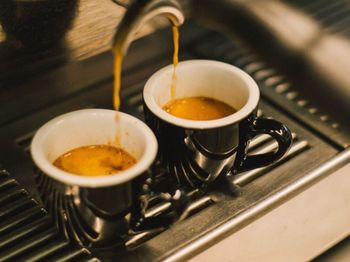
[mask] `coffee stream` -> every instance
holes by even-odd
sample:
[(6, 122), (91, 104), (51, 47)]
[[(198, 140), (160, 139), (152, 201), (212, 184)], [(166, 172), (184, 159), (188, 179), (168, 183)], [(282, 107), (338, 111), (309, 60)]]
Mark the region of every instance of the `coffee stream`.
[(122, 63), (123, 57), (120, 46), (115, 46), (113, 49), (115, 58), (114, 59), (114, 94), (113, 99), (114, 109), (118, 111), (120, 106), (120, 91), (121, 81)]
[[(114, 108), (115, 110), (119, 110), (120, 104), (120, 92), (121, 82), (122, 62), (123, 58), (121, 46), (115, 46), (113, 47), (114, 57), (114, 93), (113, 100)], [(172, 78), (171, 91), (171, 98), (173, 99), (175, 98), (176, 90), (176, 67), (178, 63), (179, 43), (179, 34), (178, 27), (174, 26), (172, 27), (173, 39), (174, 48), (173, 57), (173, 66), (174, 66)]]
[(172, 27), (173, 37), (173, 43), (174, 47), (173, 58), (173, 70), (171, 88), (171, 99), (175, 99), (176, 93), (176, 79), (177, 81), (176, 72), (176, 67), (178, 63), (179, 45), (179, 36), (178, 27), (174, 26)]

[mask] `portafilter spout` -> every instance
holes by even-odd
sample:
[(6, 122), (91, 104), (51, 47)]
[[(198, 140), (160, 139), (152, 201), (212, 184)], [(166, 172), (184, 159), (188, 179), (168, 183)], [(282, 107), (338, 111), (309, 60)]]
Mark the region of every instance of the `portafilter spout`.
[(127, 51), (129, 46), (133, 40), (135, 35), (141, 27), (153, 18), (157, 16), (163, 16), (167, 17), (174, 26), (180, 26), (184, 22), (185, 18), (184, 13), (178, 1), (170, 0), (138, 0), (131, 4), (118, 27), (116, 33), (114, 37), (113, 46), (121, 50), (122, 54), (125, 55)]

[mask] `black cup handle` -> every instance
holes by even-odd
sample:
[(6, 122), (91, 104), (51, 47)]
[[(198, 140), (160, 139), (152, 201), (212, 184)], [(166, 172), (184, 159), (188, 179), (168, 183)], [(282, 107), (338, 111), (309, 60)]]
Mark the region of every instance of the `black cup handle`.
[[(292, 136), (291, 132), (288, 127), (281, 123), (273, 119), (269, 118), (263, 118), (257, 117), (255, 114), (245, 120), (240, 124), (239, 131), (240, 140), (235, 163), (234, 168), (234, 173), (238, 173), (265, 166), (269, 165), (275, 162), (284, 156), (284, 155), (289, 149), (292, 143)], [(271, 152), (260, 154), (252, 155), (248, 155), (247, 152), (249, 145), (250, 140), (260, 134), (266, 134), (272, 136), (276, 140), (278, 144), (278, 148), (276, 152)]]
[[(133, 192), (133, 205), (131, 213), (130, 225), (131, 229), (135, 232), (159, 229), (168, 227), (180, 218), (188, 206), (189, 200), (185, 191), (178, 185), (174, 188), (165, 192), (158, 192), (152, 189), (153, 183), (153, 177), (149, 177), (146, 179), (138, 179), (134, 181), (133, 186), (134, 187)], [(155, 216), (145, 217), (148, 206), (153, 202), (160, 203), (169, 203), (170, 207), (165, 210), (167, 211), (155, 214)]]

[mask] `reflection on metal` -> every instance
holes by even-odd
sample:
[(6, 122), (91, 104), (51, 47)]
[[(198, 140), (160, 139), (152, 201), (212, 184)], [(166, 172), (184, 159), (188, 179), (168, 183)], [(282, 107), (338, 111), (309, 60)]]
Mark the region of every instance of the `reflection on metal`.
[[(188, 197), (192, 197), (191, 203), (187, 209), (187, 210), (180, 219), (181, 220), (185, 219), (205, 208), (214, 203), (210, 197), (205, 195), (197, 197), (194, 200), (193, 195), (197, 195), (199, 193), (195, 190), (188, 193)], [(146, 242), (149, 239), (157, 235), (164, 230), (155, 230), (146, 232), (142, 232), (136, 235), (126, 242), (125, 245), (127, 249), (133, 249), (141, 244)], [(153, 216), (159, 212), (165, 212), (170, 206), (166, 203), (163, 204), (161, 203), (152, 210), (150, 212), (146, 213), (146, 217)]]
[(138, 31), (142, 28), (141, 27), (154, 18), (158, 16), (163, 16), (168, 18), (172, 24), (176, 26), (180, 26), (184, 21), (184, 14), (179, 3), (175, 1), (170, 1), (155, 0), (151, 1), (134, 2), (134, 4), (130, 6), (120, 23), (115, 34), (113, 42), (113, 46), (119, 47), (124, 55), (125, 55), (130, 45)]

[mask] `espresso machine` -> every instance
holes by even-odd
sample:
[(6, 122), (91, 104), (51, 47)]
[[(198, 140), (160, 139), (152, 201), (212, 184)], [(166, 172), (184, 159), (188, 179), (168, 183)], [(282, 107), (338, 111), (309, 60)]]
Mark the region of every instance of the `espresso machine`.
[[(141, 261), (300, 261), (329, 258), (336, 246), (341, 251), (349, 248), (350, 194), (350, 85), (350, 3), (345, 0), (330, 1), (318, 0), (309, 1), (205, 0), (151, 0), (117, 1), (105, 0), (98, 4), (91, 1), (6, 0), (0, 3), (0, 142), (0, 261)], [(76, 219), (54, 215), (38, 190), (39, 186), (48, 187), (37, 175), (37, 169), (30, 158), (29, 147), (32, 137), (40, 126), (57, 115), (82, 108), (112, 108), (113, 55), (110, 49), (112, 45), (121, 45), (124, 56), (121, 111), (131, 114), (143, 120), (142, 90), (146, 80), (157, 70), (171, 63), (172, 37), (169, 25), (180, 26), (180, 60), (195, 59), (219, 60), (239, 67), (252, 76), (259, 86), (261, 94), (259, 115), (275, 118), (289, 126), (292, 132), (293, 143), (289, 151), (281, 161), (269, 166), (241, 173), (233, 178), (232, 183), (238, 194), (230, 195), (217, 189), (205, 191), (191, 189), (186, 192), (190, 201), (186, 214), (168, 228), (134, 235), (123, 246), (111, 244), (97, 250), (84, 242), (85, 236), (97, 234)], [(249, 154), (257, 154), (275, 150), (278, 144), (269, 137), (262, 135), (250, 142)], [(168, 179), (165, 170), (157, 162), (151, 171), (160, 181)], [(161, 201), (147, 212), (150, 217), (170, 207)]]

